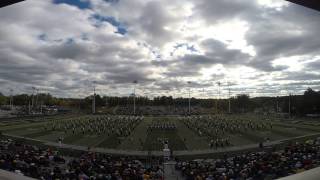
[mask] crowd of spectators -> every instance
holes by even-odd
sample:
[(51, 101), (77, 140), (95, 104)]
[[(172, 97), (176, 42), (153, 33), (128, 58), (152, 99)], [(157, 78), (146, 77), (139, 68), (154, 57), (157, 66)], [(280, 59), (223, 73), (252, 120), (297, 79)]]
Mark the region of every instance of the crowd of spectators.
[(58, 151), (53, 151), (49, 148), (42, 148), (35, 146), (28, 145), (7, 139), (5, 139), (0, 141), (0, 169), (9, 171), (30, 177), (43, 180), (123, 180), (159, 180), (163, 179), (163, 171), (161, 166), (148, 164), (148, 168), (140, 161), (132, 158), (120, 157), (112, 157), (108, 155), (89, 152), (84, 153), (77, 157), (61, 156)]
[(287, 176), (320, 166), (320, 139), (316, 140), (310, 140), (304, 143), (293, 143), (288, 145), (282, 150), (276, 151), (276, 150), (246, 153), (231, 157), (225, 156), (219, 159), (206, 159), (204, 160), (200, 159), (192, 161), (181, 161), (176, 164), (176, 169), (181, 171), (182, 175), (188, 180), (225, 180), (232, 179), (237, 180), (246, 179), (250, 180), (259, 179), (274, 179)]
[[(135, 158), (123, 157), (112, 157), (108, 155), (91, 152), (85, 152), (76, 157), (66, 156), (60, 155), (58, 151), (54, 151), (50, 148), (30, 145), (8, 139), (2, 139), (0, 142), (0, 169), (43, 180), (76, 180), (78, 179), (85, 180), (164, 180), (164, 173), (161, 165), (154, 165), (148, 164), (148, 169), (145, 164)], [(305, 143), (293, 143), (286, 145), (283, 149), (279, 150), (270, 149), (266, 151), (244, 153), (239, 155), (231, 156), (224, 155), (222, 158), (214, 159), (201, 159), (190, 161), (177, 161), (176, 168), (186, 180), (238, 180), (245, 179), (249, 180), (260, 179), (274, 179), (294, 174), (320, 166), (320, 137), (319, 139), (306, 141)]]

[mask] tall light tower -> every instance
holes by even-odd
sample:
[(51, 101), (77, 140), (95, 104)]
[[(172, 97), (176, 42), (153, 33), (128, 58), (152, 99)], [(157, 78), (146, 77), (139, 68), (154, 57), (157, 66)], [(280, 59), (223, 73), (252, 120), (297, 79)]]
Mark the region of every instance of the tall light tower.
[(36, 88), (34, 87), (32, 87), (32, 101), (31, 106), (33, 109), (34, 105), (34, 95)]
[(204, 87), (202, 90), (203, 98), (201, 99), (205, 99), (206, 95)]
[(178, 91), (178, 87), (177, 83), (178, 81), (176, 76), (175, 79), (173, 94), (173, 108), (175, 113), (176, 107), (176, 99), (178, 95), (177, 94), (179, 93), (175, 91)]
[(10, 89), (10, 108), (12, 111), (13, 107), (13, 89)]
[(38, 89), (39, 97), (39, 101), (40, 105), (39, 103), (40, 107), (40, 112), (42, 115), (43, 111), (43, 102), (44, 96), (43, 98), (44, 92), (42, 95), (41, 92), (42, 94), (41, 89)]
[(191, 114), (191, 92), (190, 94), (191, 86), (190, 88), (191, 81), (186, 82), (189, 84), (189, 89), (188, 87), (189, 92), (188, 95), (189, 93), (188, 106), (188, 111), (190, 116)]
[(78, 106), (79, 110), (79, 114), (81, 111), (81, 96), (82, 95), (78, 94), (79, 100), (79, 108)]
[(28, 109), (28, 113), (30, 116), (31, 112), (31, 104), (29, 99)]
[(136, 80), (133, 81), (134, 86), (133, 93), (133, 102), (134, 100), (133, 109), (133, 114), (136, 115), (136, 106), (135, 102), (136, 94), (136, 84), (139, 82)]
[(228, 88), (229, 94), (228, 107), (228, 113), (231, 114), (231, 94), (230, 85), (228, 81)]
[(38, 100), (39, 90), (40, 89), (36, 88), (36, 103), (35, 104), (37, 108), (38, 106)]
[(43, 113), (43, 106), (44, 106), (47, 94), (46, 93), (46, 89), (44, 88), (38, 89), (40, 92), (40, 111), (42, 115)]
[(280, 112), (279, 111), (279, 102), (278, 101), (279, 97), (277, 95), (276, 100), (276, 113)]
[(92, 112), (94, 115), (96, 111), (95, 98), (96, 95), (95, 90), (95, 83), (97, 82), (93, 81), (93, 95), (92, 108)]
[(218, 86), (218, 94), (217, 107), (217, 113), (219, 110), (219, 106), (220, 94), (220, 90), (221, 82), (219, 81), (217, 82)]
[(289, 118), (291, 117), (291, 93), (289, 93), (288, 99), (289, 97), (288, 102), (288, 106), (289, 110), (288, 108)]

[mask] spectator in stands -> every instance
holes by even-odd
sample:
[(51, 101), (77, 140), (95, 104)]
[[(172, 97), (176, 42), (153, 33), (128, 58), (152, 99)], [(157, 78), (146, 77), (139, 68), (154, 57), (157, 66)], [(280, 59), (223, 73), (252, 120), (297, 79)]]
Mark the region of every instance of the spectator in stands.
[(142, 179), (158, 180), (163, 179), (163, 170), (158, 166), (152, 166), (151, 168), (145, 169), (140, 161), (130, 158), (115, 158), (102, 154), (97, 154), (92, 152), (84, 153), (79, 157), (68, 157), (69, 161), (68, 162), (61, 156), (57, 152), (53, 152), (50, 148), (41, 148), (23, 144), (8, 139), (0, 141), (0, 168), (27, 176), (43, 180), (50, 180), (57, 179), (61, 180), (68, 179), (92, 179), (103, 180), (108, 179), (113, 180), (144, 180)]
[(316, 140), (310, 143), (310, 141), (302, 144), (290, 144), (280, 151), (249, 153), (227, 158), (227, 156), (221, 159), (217, 159), (210, 162), (205, 161), (201, 162), (196, 161), (180, 162), (176, 163), (176, 168), (179, 169), (186, 178), (191, 180), (198, 179), (196, 180), (219, 179), (266, 179), (264, 178), (275, 179), (304, 171), (315, 167), (320, 166), (320, 147)]

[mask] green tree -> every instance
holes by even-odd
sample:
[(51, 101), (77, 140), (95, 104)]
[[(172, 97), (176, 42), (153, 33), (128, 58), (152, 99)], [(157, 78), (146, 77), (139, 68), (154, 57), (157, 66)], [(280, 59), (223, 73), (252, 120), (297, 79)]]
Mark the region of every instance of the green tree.
[(0, 91), (0, 105), (4, 105), (7, 104), (7, 100), (8, 100), (6, 96), (4, 96)]

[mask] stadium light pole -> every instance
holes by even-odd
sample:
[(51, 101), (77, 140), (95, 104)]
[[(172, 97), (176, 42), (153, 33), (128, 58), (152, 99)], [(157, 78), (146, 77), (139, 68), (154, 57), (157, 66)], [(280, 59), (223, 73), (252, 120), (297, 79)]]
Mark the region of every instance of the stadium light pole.
[(189, 91), (189, 95), (188, 106), (189, 115), (191, 115), (191, 95), (190, 91), (191, 87), (190, 88), (191, 81), (186, 82), (189, 84), (189, 89), (188, 87)]
[(35, 89), (37, 88), (33, 87), (32, 88), (32, 100), (31, 105), (33, 109), (34, 106), (34, 97)]
[(228, 113), (231, 114), (231, 94), (230, 85), (228, 81), (228, 87), (229, 95), (228, 108)]
[(41, 97), (40, 102), (40, 111), (42, 115), (43, 113), (43, 106), (44, 106), (47, 95), (47, 89), (45, 88), (39, 89), (40, 91), (40, 96), (41, 94), (40, 99)]
[(135, 102), (136, 92), (135, 93), (136, 89), (136, 84), (139, 82), (136, 80), (133, 81), (134, 86), (133, 93), (133, 101), (134, 99), (133, 110), (134, 111), (133, 113), (135, 116), (136, 112), (136, 106)]
[(29, 99), (28, 109), (28, 113), (30, 116), (31, 110), (31, 103)]
[(174, 95), (173, 100), (173, 108), (175, 112), (176, 109), (176, 104), (177, 92), (175, 91), (178, 91), (178, 87), (177, 83), (178, 83), (177, 77), (175, 77), (175, 81), (174, 85), (175, 83), (174, 87), (175, 85), (173, 92), (173, 97)]
[(81, 111), (81, 96), (82, 95), (78, 94), (79, 98), (79, 114)]
[[(39, 99), (40, 103), (40, 112), (42, 115), (43, 111), (43, 93), (42, 96), (40, 96), (40, 101)], [(40, 91), (40, 95), (41, 95), (42, 91), (41, 93), (41, 89), (37, 89)]]
[(35, 103), (37, 108), (38, 106), (38, 99), (39, 89), (37, 87), (36, 92), (36, 102)]
[(10, 108), (12, 111), (13, 107), (13, 89), (10, 89)]
[(279, 109), (279, 102), (278, 101), (279, 97), (277, 95), (276, 100), (276, 113), (278, 113)]
[(95, 95), (96, 97), (95, 88), (95, 83), (97, 82), (93, 81), (93, 95), (92, 108), (92, 112), (94, 115), (96, 110), (95, 105)]
[(288, 102), (288, 106), (289, 110), (288, 108), (289, 118), (291, 117), (291, 93), (289, 93), (288, 99), (289, 97)]
[(219, 81), (217, 82), (218, 86), (218, 94), (217, 107), (217, 113), (219, 110), (219, 106), (220, 94), (220, 90), (221, 82)]

